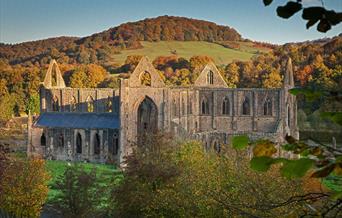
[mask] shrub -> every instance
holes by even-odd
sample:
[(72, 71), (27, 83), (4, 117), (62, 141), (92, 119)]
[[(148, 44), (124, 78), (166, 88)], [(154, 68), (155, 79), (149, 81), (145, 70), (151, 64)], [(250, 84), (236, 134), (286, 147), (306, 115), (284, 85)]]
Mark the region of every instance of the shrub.
[(63, 175), (58, 178), (53, 188), (59, 191), (52, 201), (51, 206), (62, 213), (64, 217), (97, 217), (102, 210), (101, 210), (104, 205), (100, 205), (104, 197), (104, 190), (100, 183), (95, 167), (90, 172), (85, 170), (83, 166), (78, 164), (74, 164), (67, 167)]
[(39, 217), (42, 206), (44, 204), (47, 197), (48, 190), (47, 183), (49, 179), (49, 176), (45, 170), (45, 162), (41, 159), (30, 159), (26, 160), (18, 159), (10, 159), (0, 181), (0, 185), (2, 188), (2, 192), (0, 196), (0, 203), (1, 207), (4, 211), (17, 217)]

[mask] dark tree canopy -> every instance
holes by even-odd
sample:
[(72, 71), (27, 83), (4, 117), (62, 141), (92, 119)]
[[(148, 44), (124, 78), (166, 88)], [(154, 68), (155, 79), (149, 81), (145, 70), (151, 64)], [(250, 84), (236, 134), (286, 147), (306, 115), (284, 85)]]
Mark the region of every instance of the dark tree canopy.
[[(302, 10), (302, 19), (307, 20), (306, 28), (308, 29), (314, 25), (318, 22), (317, 29), (320, 32), (326, 32), (330, 30), (332, 26), (337, 25), (342, 21), (342, 12), (336, 12), (333, 10), (329, 10), (325, 9), (323, 0), (321, 0), (322, 4), (322, 7), (313, 6), (307, 7), (303, 7), (302, 0), (295, 1), (289, 1), (283, 6), (277, 6), (277, 16), (287, 19), (291, 17), (298, 12)], [(271, 4), (274, 0), (263, 0), (264, 5), (267, 6)]]

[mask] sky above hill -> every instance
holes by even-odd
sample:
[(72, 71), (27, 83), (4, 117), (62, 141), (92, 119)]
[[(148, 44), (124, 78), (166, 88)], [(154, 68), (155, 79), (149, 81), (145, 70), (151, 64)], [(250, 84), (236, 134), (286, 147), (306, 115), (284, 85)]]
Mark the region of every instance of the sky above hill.
[[(156, 0), (50, 0), (0, 0), (0, 42), (7, 43), (16, 43), (60, 36), (85, 36), (100, 32), (123, 23), (128, 22), (165, 15), (180, 16), (210, 21), (222, 25), (226, 25), (235, 28), (244, 38), (280, 44), (288, 42), (302, 41), (334, 36), (342, 32), (342, 24), (336, 26), (326, 34), (320, 33), (313, 26), (309, 31), (305, 27), (305, 21), (301, 19), (299, 14), (287, 20), (280, 18), (276, 16), (276, 6), (280, 4), (284, 4), (285, 0), (275, 0), (271, 6), (265, 7), (261, 0)], [(340, 12), (342, 11), (342, 0), (325, 0), (324, 2), (327, 9), (333, 9)], [(305, 5), (321, 5), (321, 0), (303, 0)]]

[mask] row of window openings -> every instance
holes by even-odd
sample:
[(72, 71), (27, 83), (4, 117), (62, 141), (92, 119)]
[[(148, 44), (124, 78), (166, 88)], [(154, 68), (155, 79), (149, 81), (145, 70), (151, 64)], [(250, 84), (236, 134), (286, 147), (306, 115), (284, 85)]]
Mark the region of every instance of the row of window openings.
[[(146, 71), (144, 72), (140, 75), (140, 81), (141, 85), (146, 86), (151, 86), (151, 76), (149, 72)], [(207, 75), (207, 84), (213, 84), (214, 82), (214, 76), (212, 71), (209, 71)]]
[[(272, 102), (268, 97), (264, 103), (263, 110), (263, 115), (267, 116), (271, 116), (272, 114)], [(222, 103), (222, 114), (225, 115), (229, 115), (230, 113), (230, 104), (228, 98), (224, 98), (223, 102)], [(248, 98), (246, 98), (242, 105), (242, 115), (250, 115), (251, 110), (250, 109), (250, 103)], [(201, 114), (205, 115), (209, 114), (209, 104), (207, 100), (203, 99), (201, 103)], [(177, 116), (177, 109), (175, 101), (174, 102), (174, 116)], [(182, 114), (186, 114), (185, 113), (184, 99), (182, 102)], [(189, 114), (192, 114), (192, 106), (190, 102), (189, 107)]]
[[(94, 102), (93, 98), (89, 96), (87, 99), (86, 103), (87, 105), (87, 112), (94, 112), (95, 107), (94, 106)], [(57, 112), (60, 111), (60, 107), (58, 98), (55, 96), (52, 100), (52, 111), (53, 111)], [(70, 102), (70, 112), (76, 112), (77, 108), (77, 105), (75, 97), (73, 97)], [(112, 112), (112, 108), (113, 108), (111, 99), (109, 96), (106, 102), (106, 112)]]
[[(268, 97), (264, 103), (263, 110), (263, 115), (267, 116), (271, 116), (272, 114), (272, 103), (270, 99)], [(250, 115), (251, 111), (251, 107), (250, 102), (248, 98), (246, 98), (243, 103), (242, 106), (242, 115)], [(229, 115), (230, 113), (230, 104), (228, 98), (225, 98), (222, 103), (222, 114), (225, 115)], [(201, 113), (204, 114), (204, 115), (209, 114), (209, 102), (204, 99), (203, 98), (201, 105)]]
[[(141, 85), (146, 86), (151, 86), (151, 76), (149, 72), (146, 71), (144, 72), (140, 75), (140, 81)], [(207, 74), (207, 84), (211, 84), (211, 86), (214, 82), (214, 76), (212, 71), (209, 71)]]
[[(94, 153), (95, 155), (99, 155), (100, 153), (100, 138), (99, 134), (95, 134), (94, 142), (93, 143)], [(109, 152), (114, 155), (116, 155), (118, 154), (119, 146), (119, 141), (118, 137), (114, 137), (113, 140), (113, 147), (109, 147)], [(78, 154), (82, 154), (82, 138), (80, 133), (78, 133), (76, 137), (76, 153)], [(58, 140), (57, 145), (60, 147), (64, 147), (64, 138), (63, 134), (60, 134), (58, 138)], [(41, 146), (46, 146), (46, 138), (45, 133), (43, 133), (40, 140)]]

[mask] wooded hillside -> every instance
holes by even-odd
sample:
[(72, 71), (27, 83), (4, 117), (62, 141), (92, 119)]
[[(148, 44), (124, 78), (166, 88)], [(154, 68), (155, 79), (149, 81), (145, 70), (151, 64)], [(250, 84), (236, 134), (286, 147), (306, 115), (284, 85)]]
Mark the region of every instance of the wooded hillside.
[(126, 49), (133, 49), (142, 48), (140, 41), (169, 41), (173, 40), (180, 41), (205, 41), (209, 42), (224, 41), (238, 41), (242, 40), (241, 35), (234, 29), (227, 26), (218, 25), (211, 22), (181, 17), (163, 16), (160, 17), (147, 19), (135, 22), (126, 23), (102, 32), (81, 38), (69, 37), (61, 37), (23, 43), (12, 45), (0, 44), (0, 58), (7, 60), (10, 65), (19, 64), (26, 66), (41, 66), (48, 63), (51, 58), (57, 59), (58, 63), (73, 64), (79, 64), (98, 63), (104, 65), (111, 60), (111, 54), (115, 54)]

